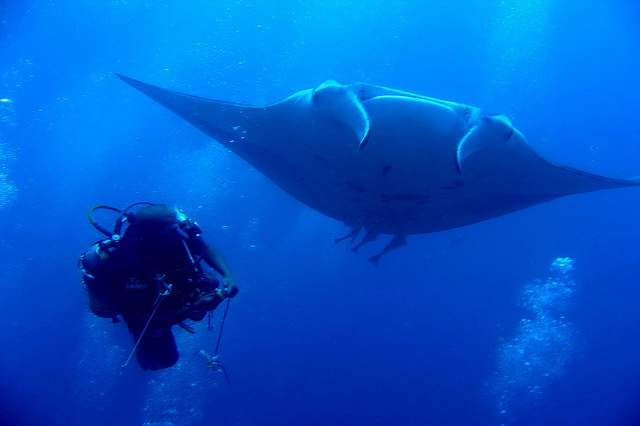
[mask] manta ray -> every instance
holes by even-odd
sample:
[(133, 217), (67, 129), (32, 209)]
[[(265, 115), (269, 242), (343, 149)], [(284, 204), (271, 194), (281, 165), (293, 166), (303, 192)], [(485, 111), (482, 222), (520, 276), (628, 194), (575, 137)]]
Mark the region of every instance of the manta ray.
[(286, 192), (308, 206), (353, 228), (350, 233), (335, 242), (350, 238), (355, 251), (381, 234), (393, 235), (392, 240), (370, 260), (376, 263), (382, 255), (404, 244), (407, 236), (456, 228), (493, 218), (567, 195), (640, 184), (640, 178), (618, 179), (601, 176), (549, 162), (536, 153), (506, 116), (489, 114), (476, 107), (363, 83), (343, 84), (329, 80), (312, 89), (300, 91), (276, 103), (258, 106), (232, 103), (172, 91), (116, 74), (124, 81), (175, 113), (244, 159)]

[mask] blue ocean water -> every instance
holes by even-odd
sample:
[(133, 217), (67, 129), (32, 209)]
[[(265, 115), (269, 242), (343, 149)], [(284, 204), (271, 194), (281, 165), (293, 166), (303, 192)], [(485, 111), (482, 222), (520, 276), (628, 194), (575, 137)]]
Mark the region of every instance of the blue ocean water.
[[(332, 241), (347, 232), (343, 225), (297, 202), (236, 156), (115, 78), (113, 71), (186, 93), (248, 104), (267, 104), (327, 80), (360, 81), (468, 104), (508, 116), (538, 151), (555, 162), (617, 178), (640, 175), (640, 131), (637, 125), (640, 60), (640, 6), (636, 1), (575, 0), (334, 1), (316, 0), (252, 1), (29, 0), (0, 3), (0, 261), (3, 271), (0, 311), (4, 314), (0, 355), (0, 423), (10, 425), (545, 425), (640, 424), (640, 268), (639, 189), (623, 189), (573, 196), (467, 227), (409, 238), (408, 245), (385, 256), (377, 268), (365, 260), (385, 245), (376, 241), (356, 254)], [(142, 372), (135, 363), (121, 370), (133, 344), (124, 326), (90, 315), (76, 262), (86, 247), (101, 237), (85, 218), (92, 204), (126, 205), (140, 200), (179, 204), (202, 225), (207, 239), (224, 254), (236, 274), (242, 292), (231, 303), (219, 353), (232, 383), (208, 369), (197, 351), (213, 352), (218, 332), (198, 323), (195, 336), (176, 330), (181, 353), (179, 365), (162, 372)], [(557, 276), (548, 268), (556, 258), (572, 258), (571, 276)]]

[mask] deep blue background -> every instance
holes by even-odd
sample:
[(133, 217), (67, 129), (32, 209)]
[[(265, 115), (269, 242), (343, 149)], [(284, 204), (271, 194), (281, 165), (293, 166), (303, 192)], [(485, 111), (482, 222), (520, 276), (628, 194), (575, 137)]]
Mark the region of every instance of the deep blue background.
[[(359, 255), (331, 241), (346, 232), (343, 226), (295, 201), (231, 153), (111, 75), (115, 71), (165, 87), (212, 98), (252, 104), (271, 103), (330, 78), (343, 82), (361, 81), (473, 105), (508, 115), (539, 151), (553, 161), (614, 177), (640, 176), (640, 83), (640, 7), (636, 1), (498, 0), (247, 1), (27, 0), (0, 4), (0, 98), (11, 100), (0, 102), (1, 284), (0, 423), (19, 425), (107, 425), (174, 424), (255, 425), (594, 424), (632, 424), (640, 418), (640, 231), (637, 218), (640, 189), (626, 189), (574, 196), (461, 229), (410, 237), (408, 246), (385, 256), (377, 269), (365, 260), (385, 243), (374, 243)], [(179, 365), (164, 372), (143, 372), (134, 364), (119, 372), (133, 344), (124, 327), (89, 315), (76, 263), (79, 254), (100, 236), (86, 221), (86, 210), (98, 202), (120, 206), (140, 200), (178, 204), (195, 217), (235, 271), (242, 291), (231, 305), (221, 349), (233, 386), (207, 371), (195, 350), (213, 351), (216, 335), (199, 326), (195, 337), (176, 329), (183, 354)], [(550, 262), (560, 255), (574, 258), (578, 287), (566, 316), (577, 332), (569, 348), (572, 355), (560, 373), (552, 374), (538, 398), (517, 397), (507, 414), (498, 414), (498, 348), (518, 335), (520, 320), (531, 314), (518, 304), (524, 284), (546, 276)]]

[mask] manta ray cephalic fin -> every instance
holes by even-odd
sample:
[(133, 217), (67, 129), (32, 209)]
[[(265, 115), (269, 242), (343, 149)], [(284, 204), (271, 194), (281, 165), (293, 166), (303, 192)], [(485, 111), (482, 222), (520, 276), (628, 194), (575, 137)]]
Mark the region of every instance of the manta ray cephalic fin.
[[(515, 131), (509, 119), (503, 115), (485, 115), (472, 125), (466, 133), (460, 140), (457, 146), (456, 153), (456, 166), (458, 173), (462, 173), (463, 164), (467, 158), (480, 151), (494, 148), (498, 145), (507, 143), (513, 135)], [(499, 145), (497, 148), (502, 149)]]
[(312, 95), (312, 101), (318, 113), (331, 118), (346, 125), (354, 132), (358, 139), (359, 143), (358, 149), (361, 150), (367, 145), (370, 128), (370, 121), (368, 115), (354, 91), (347, 85), (343, 85), (333, 80), (327, 80), (314, 89)]

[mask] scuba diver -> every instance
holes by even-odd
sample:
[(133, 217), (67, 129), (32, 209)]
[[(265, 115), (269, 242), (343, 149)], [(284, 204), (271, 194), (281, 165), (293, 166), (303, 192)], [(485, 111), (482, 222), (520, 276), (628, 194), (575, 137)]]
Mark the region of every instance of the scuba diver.
[[(89, 210), (89, 220), (97, 229), (108, 237), (93, 244), (81, 257), (79, 265), (83, 273), (83, 283), (87, 291), (91, 311), (99, 317), (112, 318), (115, 323), (118, 315), (123, 318), (135, 342), (134, 349), (138, 363), (145, 370), (156, 370), (170, 367), (176, 363), (179, 355), (172, 329), (172, 325), (178, 325), (190, 332), (194, 331), (182, 322), (188, 319), (200, 321), (226, 298), (235, 296), (238, 292), (234, 277), (221, 255), (203, 240), (201, 228), (186, 216), (182, 210), (163, 204), (140, 202), (131, 205), (122, 210), (108, 206), (96, 206)], [(106, 209), (120, 213), (112, 233), (93, 220), (93, 212), (97, 209)], [(203, 270), (202, 260), (220, 276), (221, 282), (213, 275)], [(145, 205), (134, 213), (131, 208)]]

